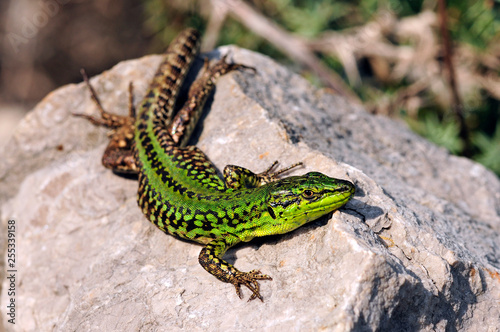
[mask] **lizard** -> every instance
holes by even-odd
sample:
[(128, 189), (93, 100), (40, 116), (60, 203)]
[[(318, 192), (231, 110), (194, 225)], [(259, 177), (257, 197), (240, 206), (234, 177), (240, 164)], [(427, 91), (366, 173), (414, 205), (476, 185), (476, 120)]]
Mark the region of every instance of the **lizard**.
[(111, 114), (105, 111), (86, 74), (82, 73), (94, 103), (100, 112), (100, 117), (83, 114), (72, 114), (85, 118), (95, 125), (111, 128), (110, 141), (102, 158), (103, 165), (115, 172), (138, 174), (138, 184), (137, 203), (145, 216), (162, 231), (181, 239), (197, 242), (203, 246), (198, 259), (203, 268), (218, 279), (233, 285), (238, 296), (242, 299), (241, 284), (253, 292), (248, 301), (258, 298), (263, 301), (258, 281), (273, 279), (257, 270), (242, 272), (222, 258), (228, 249), (241, 242), (247, 242), (257, 237), (286, 233), (344, 206), (354, 196), (355, 186), (349, 181), (330, 177), (318, 172), (310, 172), (304, 175), (281, 178), (281, 174), (303, 163), (298, 163), (278, 171), (273, 171), (277, 162), (263, 172), (257, 174), (243, 167), (229, 165), (224, 168), (223, 179), (218, 175), (216, 168), (202, 151), (194, 145), (187, 145), (207, 98), (213, 90), (218, 77), (232, 71), (242, 69), (256, 69), (240, 64), (228, 63), (225, 55), (212, 66), (206, 60), (201, 76), (191, 85), (186, 102), (177, 114), (175, 105), (186, 74), (198, 52), (200, 41), (200, 33), (193, 29), (185, 29), (169, 45), (146, 94), (136, 112), (132, 95), (132, 83), (129, 87), (129, 116)]

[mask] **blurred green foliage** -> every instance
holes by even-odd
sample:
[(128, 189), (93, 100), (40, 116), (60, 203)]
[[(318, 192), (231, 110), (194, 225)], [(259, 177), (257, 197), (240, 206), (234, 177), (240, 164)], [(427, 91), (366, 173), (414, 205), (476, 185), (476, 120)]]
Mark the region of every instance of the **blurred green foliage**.
[[(343, 0), (330, 1), (322, 0), (255, 0), (251, 2), (257, 10), (290, 32), (309, 38), (315, 38), (323, 32), (329, 30), (337, 31), (362, 25), (374, 19), (380, 10), (390, 10), (399, 18), (415, 15), (426, 9), (436, 11), (438, 1), (410, 0), (359, 0), (355, 1)], [(496, 50), (497, 60), (500, 53), (497, 46), (500, 42), (500, 0), (447, 0), (448, 24), (454, 46), (466, 45), (479, 54), (488, 54), (490, 50)], [(472, 149), (472, 158), (500, 175), (500, 101), (479, 88), (473, 93), (462, 97), (465, 121), (470, 133)], [(195, 27), (203, 31), (206, 23), (206, 15), (200, 14), (203, 1), (189, 0), (179, 1), (145, 0), (146, 18), (145, 25), (148, 31), (158, 37), (158, 45), (164, 45), (186, 26)], [(459, 135), (460, 129), (450, 109), (428, 97), (425, 106), (414, 113), (400, 108), (394, 115), (405, 119), (413, 130), (447, 149), (453, 154), (462, 155), (465, 143)], [(219, 44), (234, 44), (266, 54), (288, 65), (293, 66), (292, 60), (288, 59), (271, 45), (251, 32), (235, 20), (228, 18), (224, 23), (219, 40)], [(363, 73), (363, 66), (359, 66), (363, 84), (352, 89), (368, 104), (375, 104), (379, 101), (392, 96), (394, 92), (408, 84), (405, 80), (400, 81), (400, 86), (394, 86), (394, 82), (380, 82), (368, 71)], [(345, 78), (341, 62), (329, 56), (324, 56), (323, 61)], [(315, 83), (319, 82), (307, 72), (301, 73)], [(500, 74), (499, 67), (496, 74)]]
[(452, 153), (459, 153), (463, 148), (463, 143), (459, 137), (459, 133), (460, 129), (458, 124), (453, 118), (439, 119), (438, 115), (434, 112), (429, 112), (422, 116), (422, 120), (415, 120), (408, 118), (407, 122), (413, 130), (428, 138), (431, 141), (446, 148)]
[(472, 1), (452, 0), (448, 2), (449, 12), (449, 27), (452, 33), (454, 40), (466, 43), (482, 49), (488, 48), (493, 40), (499, 41), (500, 25), (499, 14), (500, 16), (500, 1)]

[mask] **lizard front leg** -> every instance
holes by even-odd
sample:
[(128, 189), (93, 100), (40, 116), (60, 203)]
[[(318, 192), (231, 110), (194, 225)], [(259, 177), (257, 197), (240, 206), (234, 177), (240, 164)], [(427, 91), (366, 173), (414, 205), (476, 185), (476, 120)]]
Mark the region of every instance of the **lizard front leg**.
[(270, 167), (263, 172), (257, 174), (243, 167), (232, 165), (227, 165), (224, 169), (223, 173), (225, 182), (227, 186), (234, 189), (249, 188), (255, 188), (264, 185), (264, 184), (276, 181), (280, 175), (296, 167), (304, 165), (300, 162), (296, 163), (277, 171), (273, 171), (279, 161), (275, 161)]
[(231, 264), (226, 261), (222, 258), (227, 249), (240, 241), (236, 236), (230, 235), (226, 235), (225, 237), (213, 240), (204, 247), (200, 253), (199, 257), (199, 261), (205, 270), (216, 277), (221, 281), (233, 284), (236, 290), (237, 295), (242, 299), (240, 285), (244, 285), (253, 292), (248, 301), (258, 298), (263, 301), (257, 280), (273, 280), (270, 276), (263, 274), (257, 270), (253, 270), (249, 272), (242, 272), (237, 269)]

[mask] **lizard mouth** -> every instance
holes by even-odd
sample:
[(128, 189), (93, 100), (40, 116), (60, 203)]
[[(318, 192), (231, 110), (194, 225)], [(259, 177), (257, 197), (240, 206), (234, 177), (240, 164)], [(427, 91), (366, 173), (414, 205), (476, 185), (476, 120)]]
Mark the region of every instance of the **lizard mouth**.
[(348, 192), (346, 192), (344, 196), (340, 200), (338, 196), (337, 198), (336, 196), (335, 201), (330, 204), (321, 204), (321, 202), (318, 202), (318, 206), (306, 210), (296, 215), (301, 216), (312, 214), (316, 214), (314, 213), (321, 212), (323, 215), (325, 211), (331, 212), (340, 208), (348, 202), (352, 197), (352, 195)]

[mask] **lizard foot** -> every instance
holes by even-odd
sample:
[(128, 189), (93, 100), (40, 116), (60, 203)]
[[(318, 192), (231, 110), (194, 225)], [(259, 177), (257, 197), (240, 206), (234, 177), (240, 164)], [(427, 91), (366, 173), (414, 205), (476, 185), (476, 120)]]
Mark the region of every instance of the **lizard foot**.
[(259, 291), (260, 289), (257, 280), (273, 280), (269, 275), (261, 274), (261, 272), (257, 270), (253, 270), (249, 272), (242, 272), (238, 271), (234, 276), (230, 282), (235, 286), (237, 295), (242, 298), (241, 290), (239, 285), (243, 285), (252, 291), (252, 294), (248, 301), (255, 300), (253, 299), (259, 298), (263, 303), (263, 299)]
[(303, 162), (298, 162), (282, 169), (275, 171), (274, 172), (274, 168), (278, 165), (279, 161), (275, 161), (270, 167), (263, 172), (256, 175), (261, 179), (261, 184), (269, 183), (277, 180), (279, 176), (280, 175), (290, 170), (299, 166), (303, 166)]

